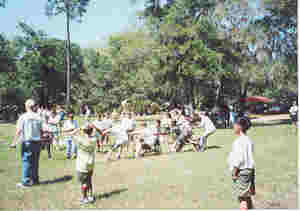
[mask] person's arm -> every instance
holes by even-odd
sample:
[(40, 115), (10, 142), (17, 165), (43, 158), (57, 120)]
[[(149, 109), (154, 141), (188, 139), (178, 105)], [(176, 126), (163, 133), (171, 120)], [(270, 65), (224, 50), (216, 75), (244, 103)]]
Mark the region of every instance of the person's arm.
[[(77, 129), (72, 129), (71, 133), (70, 131), (69, 134), (72, 135), (76, 135), (80, 132), (81, 128), (75, 128)], [(62, 131), (65, 132), (67, 131)]]
[(238, 173), (239, 171), (237, 167), (234, 167), (232, 173), (232, 179), (234, 180), (238, 179)]
[(16, 133), (12, 142), (10, 146), (10, 147), (14, 147), (18, 144), (18, 140), (21, 135), (23, 126), (23, 122), (22, 119), (19, 119), (17, 123), (16, 129)]
[(132, 132), (128, 133), (131, 135), (138, 135), (142, 133), (143, 131), (141, 128), (140, 130), (136, 130)]

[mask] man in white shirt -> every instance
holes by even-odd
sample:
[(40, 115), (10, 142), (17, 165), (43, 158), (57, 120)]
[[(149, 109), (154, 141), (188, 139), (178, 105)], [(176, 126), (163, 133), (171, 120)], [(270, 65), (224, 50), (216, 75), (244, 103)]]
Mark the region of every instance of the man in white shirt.
[(200, 141), (200, 151), (205, 151), (207, 147), (207, 142), (208, 136), (212, 135), (216, 130), (216, 128), (213, 123), (206, 114), (207, 113), (202, 112), (200, 113), (198, 113), (198, 115), (201, 120), (199, 126), (199, 127), (203, 127), (205, 129), (204, 133), (201, 138)]
[(17, 183), (17, 187), (23, 188), (25, 187), (29, 187), (35, 184), (39, 184), (39, 168), (40, 148), (40, 144), (42, 129), (42, 121), (40, 115), (34, 111), (35, 109), (35, 103), (33, 99), (28, 99), (25, 104), (26, 113), (22, 114), (18, 120), (16, 130), (16, 139), (20, 137), (21, 145), (22, 171), (22, 179), (21, 183)]

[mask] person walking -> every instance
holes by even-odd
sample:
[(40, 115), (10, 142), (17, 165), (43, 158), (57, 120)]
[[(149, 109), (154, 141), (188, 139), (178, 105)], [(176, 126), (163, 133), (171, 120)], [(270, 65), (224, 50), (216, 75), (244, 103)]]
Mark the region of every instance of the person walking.
[(35, 110), (35, 100), (29, 99), (25, 102), (25, 106), (26, 112), (21, 115), (17, 122), (16, 133), (16, 137), (20, 137), (21, 147), (22, 171), (22, 175), (21, 182), (17, 183), (17, 187), (22, 188), (29, 187), (36, 184), (39, 184), (39, 170), (40, 148), (40, 143), (42, 131), (42, 121), (40, 116)]

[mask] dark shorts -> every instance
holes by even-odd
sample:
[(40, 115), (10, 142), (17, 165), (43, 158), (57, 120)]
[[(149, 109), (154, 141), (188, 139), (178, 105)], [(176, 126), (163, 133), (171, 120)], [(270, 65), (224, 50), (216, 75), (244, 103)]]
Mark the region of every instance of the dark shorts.
[(297, 122), (297, 117), (299, 116), (295, 115), (291, 115), (291, 118), (292, 122)]
[(78, 182), (82, 185), (83, 184), (87, 184), (91, 183), (92, 175), (93, 175), (93, 171), (87, 172), (81, 172), (77, 171)]

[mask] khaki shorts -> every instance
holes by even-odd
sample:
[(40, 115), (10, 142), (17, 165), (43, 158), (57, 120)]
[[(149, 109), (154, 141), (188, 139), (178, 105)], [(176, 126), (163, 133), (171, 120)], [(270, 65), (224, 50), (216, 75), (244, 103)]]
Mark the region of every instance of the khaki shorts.
[(81, 172), (77, 171), (77, 174), (78, 180), (81, 185), (83, 184), (87, 184), (91, 183), (92, 175), (93, 175), (93, 171), (87, 172)]

